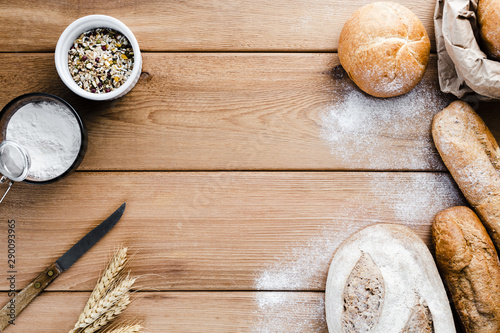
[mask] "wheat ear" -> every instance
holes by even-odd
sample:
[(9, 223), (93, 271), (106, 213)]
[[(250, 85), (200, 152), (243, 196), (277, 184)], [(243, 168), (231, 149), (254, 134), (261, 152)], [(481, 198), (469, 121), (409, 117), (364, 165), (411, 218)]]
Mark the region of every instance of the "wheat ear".
[(123, 312), (130, 303), (130, 294), (128, 291), (123, 297), (106, 312), (100, 317), (96, 320), (90, 325), (86, 327), (83, 331), (83, 333), (91, 333), (96, 332), (112, 321), (116, 317)]
[(127, 247), (118, 250), (111, 259), (97, 283), (86, 304), (84, 309), (80, 315), (72, 330), (68, 333), (74, 333), (90, 324), (88, 321), (89, 315), (95, 307), (101, 298), (105, 295), (112, 285), (115, 280), (123, 270), (127, 262)]
[(128, 248), (124, 247), (116, 251), (113, 257), (104, 271), (94, 289), (93, 293), (96, 293), (97, 299), (101, 297), (111, 285), (119, 274), (121, 273), (126, 265), (127, 261), (127, 252)]
[(128, 324), (113, 329), (108, 331), (105, 331), (105, 333), (139, 333), (144, 328), (140, 325), (136, 324)]
[(124, 295), (128, 293), (136, 278), (131, 278), (127, 276), (117, 283), (115, 287), (109, 291), (99, 299), (95, 306), (88, 311), (85, 316), (84, 321), (82, 328), (87, 327), (112, 308)]

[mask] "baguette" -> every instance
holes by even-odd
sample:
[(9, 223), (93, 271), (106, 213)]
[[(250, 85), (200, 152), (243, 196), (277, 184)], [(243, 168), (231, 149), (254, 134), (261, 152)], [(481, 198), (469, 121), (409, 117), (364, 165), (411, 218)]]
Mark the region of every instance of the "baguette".
[(439, 269), (451, 294), (455, 306), (467, 333), (500, 333), (500, 263), (494, 246), (484, 227), (475, 213), (467, 207), (453, 207), (439, 213), (435, 218), (432, 229), (432, 236), (436, 254), (436, 258)]
[(450, 304), (433, 258), (424, 242), (412, 231), (404, 226), (388, 224), (378, 224), (363, 229), (352, 236), (337, 249), (332, 260), (327, 279), (325, 298), (326, 319), (330, 333), (360, 332), (383, 333), (405, 333), (409, 332), (430, 333), (454, 333), (455, 329)]
[(477, 213), (484, 224), (498, 250), (500, 246), (500, 154), (497, 142), (483, 121), (466, 102), (455, 101), (436, 115), (433, 120), (432, 127), (432, 134), (435, 145), (445, 164), (467, 200)]

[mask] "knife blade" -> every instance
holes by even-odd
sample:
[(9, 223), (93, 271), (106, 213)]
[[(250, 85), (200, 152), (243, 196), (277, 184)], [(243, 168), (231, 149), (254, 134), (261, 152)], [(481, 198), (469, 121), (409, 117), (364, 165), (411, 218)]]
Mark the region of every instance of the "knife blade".
[(94, 245), (110, 230), (114, 227), (121, 217), (125, 209), (126, 203), (124, 203), (112, 214), (104, 221), (99, 225), (92, 230), (75, 244), (75, 245), (58, 259), (56, 263), (59, 267), (61, 271), (64, 271), (71, 267), (84, 253)]
[(0, 311), (0, 333), (10, 324), (14, 324), (17, 317), (32, 300), (37, 296), (53, 281), (63, 272), (68, 269), (94, 245), (112, 229), (120, 219), (125, 209), (126, 203), (123, 203), (120, 207), (105, 220), (87, 234), (74, 245), (55, 262), (46, 269), (26, 287), (22, 290), (3, 307)]

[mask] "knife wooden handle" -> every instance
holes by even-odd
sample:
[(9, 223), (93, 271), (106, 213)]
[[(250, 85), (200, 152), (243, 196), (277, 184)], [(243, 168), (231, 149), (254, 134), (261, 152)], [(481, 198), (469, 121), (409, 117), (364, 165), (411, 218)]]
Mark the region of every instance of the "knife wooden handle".
[(27, 286), (22, 290), (0, 310), (0, 332), (4, 330), (8, 326), (15, 321), (17, 317), (31, 301), (47, 287), (56, 277), (60, 275), (61, 271), (55, 262), (53, 263)]

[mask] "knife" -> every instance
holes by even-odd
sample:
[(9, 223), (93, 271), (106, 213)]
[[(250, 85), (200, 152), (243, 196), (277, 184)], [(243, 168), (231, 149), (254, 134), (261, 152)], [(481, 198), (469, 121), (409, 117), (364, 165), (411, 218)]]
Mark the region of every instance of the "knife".
[(112, 229), (121, 217), (125, 209), (126, 203), (123, 203), (118, 209), (105, 220), (87, 234), (56, 261), (47, 268), (26, 287), (21, 291), (0, 310), (0, 332), (4, 330), (9, 324), (13, 323), (17, 317), (32, 300), (38, 295), (53, 281), (63, 272), (70, 268), (75, 262)]

